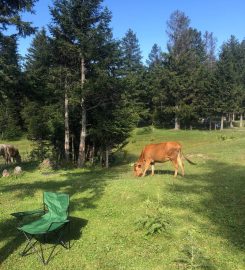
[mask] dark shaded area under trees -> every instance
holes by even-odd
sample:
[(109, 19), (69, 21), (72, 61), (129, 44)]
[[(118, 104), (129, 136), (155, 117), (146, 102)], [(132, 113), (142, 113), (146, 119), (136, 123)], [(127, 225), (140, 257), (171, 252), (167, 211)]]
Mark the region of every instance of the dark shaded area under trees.
[[(110, 23), (112, 14), (103, 4), (102, 0), (84, 1), (54, 0), (51, 10), (52, 22), (48, 27), (50, 35), (44, 28), (38, 31), (28, 22), (21, 21), (21, 12), (32, 12), (36, 1), (23, 0), (16, 6), (13, 1), (1, 1), (0, 16), (0, 112), (1, 139), (13, 139), (25, 132), (29, 138), (36, 143), (36, 158), (42, 159), (50, 155), (58, 161), (72, 162), (83, 168), (86, 162), (90, 164), (99, 163), (108, 168), (111, 154), (125, 145), (132, 129), (138, 126), (154, 125), (169, 128), (198, 128), (207, 129), (232, 127), (235, 120), (240, 119), (241, 127), (245, 101), (245, 39), (241, 43), (233, 36), (222, 45), (218, 59), (215, 54), (216, 41), (213, 33), (207, 32), (203, 33), (190, 26), (190, 19), (182, 12), (177, 10), (171, 14), (166, 27), (168, 36), (167, 51), (163, 52), (158, 44), (154, 44), (147, 60), (147, 65), (143, 65), (139, 42), (135, 33), (130, 28), (121, 40), (114, 40)], [(25, 60), (25, 66), (21, 68), (21, 60), (17, 50), (18, 37), (32, 34), (36, 32)], [(6, 31), (10, 25), (16, 26), (16, 33), (11, 35)]]

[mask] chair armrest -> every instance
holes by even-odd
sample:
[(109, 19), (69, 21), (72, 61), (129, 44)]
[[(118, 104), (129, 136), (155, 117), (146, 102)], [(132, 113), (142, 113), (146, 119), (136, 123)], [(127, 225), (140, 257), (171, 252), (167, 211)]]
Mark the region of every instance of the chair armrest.
[(21, 219), (27, 216), (40, 215), (44, 214), (46, 211), (43, 209), (37, 209), (35, 210), (28, 211), (18, 212), (12, 213), (10, 214), (18, 219)]

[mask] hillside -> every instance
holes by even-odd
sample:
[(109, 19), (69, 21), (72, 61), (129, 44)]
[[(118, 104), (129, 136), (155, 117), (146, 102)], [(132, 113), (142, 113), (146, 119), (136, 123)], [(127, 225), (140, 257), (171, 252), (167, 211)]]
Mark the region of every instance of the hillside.
[[(115, 156), (113, 165), (109, 170), (97, 168), (57, 170), (47, 172), (38, 170), (37, 166), (26, 159), (31, 148), (28, 140), (14, 142), (26, 160), (23, 165), (24, 174), (18, 177), (0, 178), (0, 261), (1, 269), (44, 269), (35, 253), (23, 258), (19, 254), (24, 247), (24, 236), (20, 235), (16, 229), (17, 221), (9, 214), (13, 212), (33, 209), (41, 207), (43, 191), (67, 192), (70, 196), (71, 235), (71, 247), (69, 251), (58, 247), (46, 269), (143, 269), (205, 269), (240, 270), (244, 269), (245, 227), (244, 175), (245, 167), (245, 130), (205, 131), (179, 131), (142, 128), (134, 131), (126, 148)], [(184, 153), (198, 165), (193, 166), (185, 162), (186, 177), (173, 178), (173, 169), (170, 163), (156, 165), (156, 173), (154, 177), (148, 175), (144, 178), (134, 178), (132, 171), (132, 164), (138, 157), (144, 144), (171, 140), (182, 142)], [(2, 163), (1, 170), (5, 167)]]

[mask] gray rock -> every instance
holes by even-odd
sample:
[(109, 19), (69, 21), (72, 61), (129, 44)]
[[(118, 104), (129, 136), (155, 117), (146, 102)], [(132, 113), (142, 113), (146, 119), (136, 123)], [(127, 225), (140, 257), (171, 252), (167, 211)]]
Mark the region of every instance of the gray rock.
[(3, 178), (4, 177), (6, 177), (10, 176), (10, 175), (7, 169), (4, 169), (2, 173)]
[(16, 166), (14, 169), (14, 170), (13, 174), (16, 175), (18, 175), (22, 173), (22, 168), (20, 166)]

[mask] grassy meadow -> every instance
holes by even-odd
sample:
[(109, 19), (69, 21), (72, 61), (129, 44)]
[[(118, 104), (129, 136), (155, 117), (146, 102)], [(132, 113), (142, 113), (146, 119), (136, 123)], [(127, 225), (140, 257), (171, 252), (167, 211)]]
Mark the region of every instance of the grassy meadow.
[[(67, 250), (60, 246), (57, 247), (50, 262), (45, 269), (121, 270), (126, 269), (145, 270), (200, 269), (241, 270), (245, 269), (245, 129), (236, 129), (221, 131), (179, 131), (141, 128), (134, 131), (125, 149), (118, 154), (111, 169), (70, 169), (45, 172), (38, 169), (37, 164), (28, 161), (28, 153), (31, 148), (30, 142), (24, 139), (20, 141), (8, 142), (18, 146), (25, 160), (22, 165), (24, 172), (21, 176), (15, 177), (0, 178), (0, 269), (40, 269), (44, 267), (35, 253), (22, 258), (19, 254), (25, 246), (24, 236), (17, 231), (18, 223), (9, 213), (39, 208), (42, 203), (42, 194), (44, 190), (70, 193), (71, 238), (71, 249)], [(134, 178), (132, 171), (132, 164), (138, 157), (145, 144), (170, 140), (182, 142), (184, 154), (198, 165), (185, 164), (186, 176), (174, 178), (172, 163), (156, 164), (156, 173), (153, 177), (148, 175), (144, 178)], [(6, 167), (1, 162), (1, 172)]]

